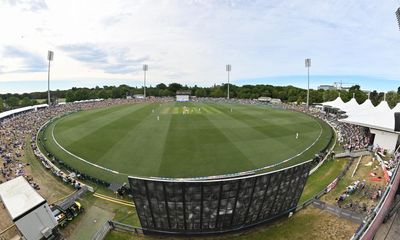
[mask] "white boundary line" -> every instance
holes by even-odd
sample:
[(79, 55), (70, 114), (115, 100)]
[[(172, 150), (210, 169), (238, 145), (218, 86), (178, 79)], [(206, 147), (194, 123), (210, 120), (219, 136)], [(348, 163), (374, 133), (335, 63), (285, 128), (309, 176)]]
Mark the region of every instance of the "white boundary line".
[[(240, 175), (244, 175), (255, 174), (256, 172), (264, 170), (275, 167), (288, 162), (299, 156), (303, 154), (316, 144), (322, 135), (323, 129), (319, 121), (319, 119), (315, 119), (315, 118), (306, 114), (307, 116), (312, 118), (313, 120), (317, 122), (320, 127), (320, 131), (319, 135), (313, 143), (305, 149), (299, 153), (289, 158), (277, 163), (259, 168), (254, 169), (247, 171), (232, 173), (225, 174), (221, 175), (208, 176), (198, 177), (187, 178), (187, 179), (206, 178), (214, 179), (217, 178), (224, 178), (232, 176)], [(61, 148), (63, 151), (79, 160), (80, 160), (90, 165), (101, 169), (115, 174), (121, 174), (129, 176), (129, 174), (123, 173), (110, 169), (104, 167), (97, 164), (95, 164), (76, 155), (72, 153), (60, 145), (56, 139), (54, 135), (54, 129), (56, 126), (58, 122), (56, 122), (52, 127), (52, 132), (51, 130), (52, 137), (57, 146)], [(163, 177), (149, 177), (152, 178), (165, 178)], [(186, 179), (184, 178), (170, 178), (173, 179)]]
[(337, 142), (337, 136), (336, 129), (332, 126), (330, 122), (326, 121), (325, 123), (327, 123), (329, 125), (333, 132), (333, 136), (334, 142), (330, 149), (322, 161), (321, 161), (312, 169), (310, 171), (309, 175), (312, 175), (315, 171), (319, 169), (319, 168), (326, 160), (335, 147)]
[(59, 144), (54, 135), (54, 129), (57, 124), (58, 123), (55, 123), (52, 128), (51, 135), (52, 133), (52, 137), (57, 146), (63, 150), (63, 151), (76, 158), (88, 164), (106, 171), (111, 172), (115, 174), (120, 174), (120, 173), (114, 170), (109, 169), (99, 165), (95, 164), (80, 157), (74, 154), (67, 150)]
[(251, 171), (258, 171), (267, 169), (278, 166), (279, 165), (287, 162), (301, 155), (305, 152), (307, 151), (316, 144), (322, 135), (323, 130), (321, 124), (320, 125), (319, 120), (316, 120), (314, 119), (318, 124), (320, 127), (320, 131), (319, 135), (313, 143), (305, 149), (299, 153), (281, 162), (271, 165), (266, 166), (261, 168), (258, 168)]

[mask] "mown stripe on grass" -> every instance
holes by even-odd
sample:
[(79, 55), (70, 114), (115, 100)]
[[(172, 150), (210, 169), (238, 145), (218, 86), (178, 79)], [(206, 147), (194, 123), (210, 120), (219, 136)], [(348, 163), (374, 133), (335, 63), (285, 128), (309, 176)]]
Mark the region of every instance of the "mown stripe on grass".
[[(253, 163), (247, 159), (237, 147), (227, 139), (223, 133), (217, 128), (202, 114), (191, 114), (187, 115), (172, 115), (171, 122), (167, 137), (159, 173), (160, 176), (188, 177), (207, 175), (214, 175), (234, 172), (238, 169), (251, 169), (255, 167)], [(172, 166), (180, 166), (177, 168)], [(194, 171), (196, 168), (198, 172)]]
[[(107, 108), (97, 112), (87, 111), (89, 112), (83, 112), (79, 114), (73, 114), (61, 119), (55, 130), (55, 134), (63, 136), (61, 143), (65, 146), (67, 146), (74, 142), (78, 141), (83, 138), (95, 132), (109, 124), (114, 121), (116, 121), (141, 109), (149, 105), (145, 104), (136, 104), (134, 105), (126, 105), (115, 107)], [(75, 133), (79, 132), (79, 134)]]
[[(149, 175), (156, 176), (157, 174), (164, 150), (165, 144), (151, 144), (157, 142), (165, 142), (171, 119), (171, 114), (160, 116), (160, 120), (156, 120), (158, 115), (155, 111), (143, 118), (129, 129), (128, 128), (125, 136), (120, 138), (104, 155), (99, 161), (102, 166), (111, 167), (118, 169), (135, 168), (136, 175)], [(120, 159), (116, 162), (110, 162), (109, 159)], [(151, 149), (148, 148), (152, 145)]]
[[(114, 115), (108, 116), (110, 118), (102, 118), (102, 122), (97, 122), (97, 125), (87, 129), (82, 129), (82, 131), (74, 131), (75, 137), (71, 138), (76, 140), (68, 144), (66, 141), (60, 141), (57, 139), (67, 150), (82, 157), (91, 162), (96, 163), (102, 158), (104, 154), (114, 146), (118, 140), (124, 137), (129, 133), (127, 130), (132, 128), (143, 121), (144, 117), (151, 113), (152, 105), (144, 105), (140, 108), (126, 108), (124, 113), (119, 114), (117, 119)], [(83, 137), (79, 135), (84, 131), (88, 131)], [(94, 132), (92, 128), (94, 128), (95, 128)], [(55, 130), (57, 130), (56, 126)]]
[[(212, 116), (214, 122), (238, 148), (243, 150), (241, 151), (258, 167), (272, 164), (283, 160), (296, 154), (296, 152), (292, 149), (288, 150), (286, 142), (281, 140), (284, 136), (278, 137), (272, 137), (254, 126), (255, 122), (246, 121), (246, 115), (241, 113), (242, 110), (235, 109), (232, 113), (228, 106), (225, 111), (223, 110), (224, 106), (218, 106), (223, 114)], [(279, 131), (279, 127), (271, 130), (275, 131)], [(228, 128), (224, 126), (233, 126), (233, 128)], [(270, 150), (274, 148), (274, 152)], [(272, 158), (275, 161), (271, 161)]]
[[(227, 129), (225, 132), (239, 148), (244, 149), (243, 151), (247, 153), (246, 155), (259, 167), (271, 164), (272, 162), (265, 157), (274, 159), (273, 163), (279, 162), (295, 156), (314, 143), (320, 132), (319, 124), (313, 131), (300, 129), (297, 128), (297, 122), (293, 121), (292, 124), (280, 125), (272, 124), (268, 121), (258, 118), (246, 112), (248, 110), (243, 108), (238, 108), (231, 112), (230, 111), (229, 106), (221, 105), (216, 106), (226, 116), (235, 119), (249, 128), (247, 129), (242, 127), (238, 129)], [(257, 135), (252, 131), (257, 131), (264, 136), (258, 139)], [(250, 134), (257, 137), (252, 139), (250, 135), (247, 139), (243, 135)], [(222, 119), (221, 128), (227, 121), (226, 119)], [(296, 131), (300, 133), (299, 139), (295, 138)], [(227, 126), (231, 126), (235, 123), (230, 120)], [(288, 148), (288, 144), (292, 147)], [(236, 138), (240, 140), (235, 141)]]

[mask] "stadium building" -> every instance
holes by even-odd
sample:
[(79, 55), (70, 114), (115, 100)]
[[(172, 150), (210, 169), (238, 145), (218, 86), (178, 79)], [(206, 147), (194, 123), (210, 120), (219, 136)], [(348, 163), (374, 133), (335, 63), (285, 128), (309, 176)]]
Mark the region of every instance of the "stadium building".
[(296, 209), (300, 197), (308, 177), (311, 166), (311, 160), (304, 163), (274, 172), (262, 174), (221, 179), (163, 179), (130, 177), (129, 180), (134, 198), (136, 208), (140, 221), (145, 233), (152, 234), (203, 235), (228, 232), (243, 229), (273, 220), (277, 218), (287, 216)]

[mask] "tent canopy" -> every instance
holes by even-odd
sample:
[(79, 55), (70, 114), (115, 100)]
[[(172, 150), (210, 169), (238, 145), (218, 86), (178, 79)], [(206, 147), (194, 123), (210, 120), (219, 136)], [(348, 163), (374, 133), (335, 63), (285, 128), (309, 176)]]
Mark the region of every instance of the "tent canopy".
[(388, 105), (387, 101), (383, 101), (375, 107), (369, 98), (363, 104), (358, 104), (354, 97), (349, 101), (345, 103), (339, 97), (332, 101), (323, 103), (324, 106), (329, 106), (336, 107), (346, 112), (347, 118), (339, 120), (340, 121), (353, 124), (382, 130), (392, 132), (394, 132), (394, 112), (400, 112), (400, 103), (396, 105), (396, 107), (392, 109)]

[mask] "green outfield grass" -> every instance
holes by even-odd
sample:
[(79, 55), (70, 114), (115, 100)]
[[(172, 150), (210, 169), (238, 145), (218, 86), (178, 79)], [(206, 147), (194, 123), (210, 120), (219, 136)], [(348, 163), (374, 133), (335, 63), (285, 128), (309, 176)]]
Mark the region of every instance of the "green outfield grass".
[[(108, 181), (126, 181), (126, 175), (170, 177), (191, 177), (217, 175), (250, 170), (281, 162), (286, 159), (293, 158), (290, 162), (282, 165), (282, 167), (310, 159), (329, 143), (332, 134), (328, 124), (301, 113), (277, 109), (265, 106), (188, 103), (155, 104), (138, 104), (120, 105), (106, 108), (80, 112), (72, 114), (55, 121), (48, 126), (44, 134), (46, 148), (58, 158), (81, 171)], [(90, 162), (121, 173), (114, 174), (83, 162), (73, 154)], [(65, 149), (68, 153), (58, 146), (55, 140)], [(182, 114), (186, 108), (188, 114)], [(296, 133), (300, 133), (297, 140)]]

